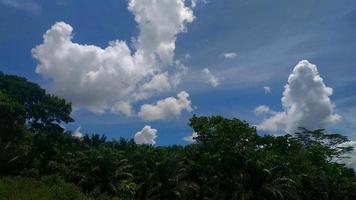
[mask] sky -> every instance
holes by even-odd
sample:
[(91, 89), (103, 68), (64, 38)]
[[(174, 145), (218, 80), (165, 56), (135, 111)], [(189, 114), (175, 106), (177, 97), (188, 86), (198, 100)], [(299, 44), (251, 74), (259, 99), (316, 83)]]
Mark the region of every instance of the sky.
[[(101, 133), (112, 139), (123, 137), (129, 139), (134, 138), (137, 143), (160, 145), (187, 144), (193, 142), (194, 131), (189, 127), (189, 119), (194, 115), (217, 115), (244, 120), (257, 127), (260, 134), (281, 134), (294, 131), (301, 126), (312, 129), (325, 128), (329, 131), (347, 135), (352, 141), (356, 139), (356, 0), (331, 1), (309, 0), (271, 0), (267, 1), (253, 0), (86, 0), (0, 0), (0, 70), (6, 73), (18, 75), (39, 84), (49, 92), (72, 102), (75, 122), (65, 126), (78, 137), (83, 133)], [(356, 146), (356, 142), (349, 143)]]

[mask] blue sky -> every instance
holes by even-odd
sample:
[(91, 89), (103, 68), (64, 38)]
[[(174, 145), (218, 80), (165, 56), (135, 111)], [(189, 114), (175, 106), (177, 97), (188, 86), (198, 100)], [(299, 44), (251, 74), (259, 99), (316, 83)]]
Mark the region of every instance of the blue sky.
[[(187, 144), (182, 138), (192, 133), (187, 121), (193, 114), (202, 115), (221, 115), (243, 119), (253, 124), (259, 124), (285, 109), (281, 103), (282, 94), (288, 78), (299, 61), (306, 59), (310, 62), (304, 66), (311, 70), (310, 63), (315, 64), (325, 85), (333, 89), (333, 95), (322, 94), (330, 100), (332, 112), (328, 115), (339, 115), (340, 119), (325, 128), (348, 135), (352, 139), (356, 139), (356, 1), (351, 0), (333, 1), (307, 0), (294, 1), (278, 0), (265, 1), (253, 0), (220, 0), (198, 1), (196, 7), (192, 7), (190, 1), (183, 1), (184, 7), (190, 10), (194, 20), (189, 16), (179, 21), (171, 22), (185, 27), (183, 29), (177, 28), (171, 37), (175, 37), (173, 53), (173, 63), (162, 62), (164, 56), (158, 55), (155, 64), (165, 66), (159, 69), (154, 68), (155, 73), (168, 72), (169, 81), (173, 80), (174, 75), (182, 74), (180, 83), (165, 90), (157, 91), (140, 100), (134, 100), (116, 96), (110, 97), (109, 101), (120, 100), (129, 101), (134, 114), (129, 116), (106, 111), (100, 113), (94, 112), (79, 102), (73, 114), (76, 122), (66, 127), (73, 130), (80, 126), (81, 132), (106, 134), (109, 138), (131, 138), (147, 124), (157, 130), (156, 145)], [(55, 94), (66, 96), (71, 88), (61, 88), (64, 92), (54, 88), (54, 80), (62, 80), (54, 73), (36, 72), (36, 67), (42, 61), (54, 58), (42, 53), (37, 60), (30, 51), (38, 45), (44, 44), (43, 35), (57, 22), (63, 22), (73, 28), (72, 43), (93, 45), (102, 49), (106, 48), (110, 41), (120, 40), (126, 43), (132, 55), (139, 49), (149, 49), (147, 42), (136, 42), (150, 33), (142, 31), (144, 26), (135, 21), (135, 16), (141, 16), (140, 5), (135, 5), (132, 9), (128, 9), (128, 1), (118, 0), (104, 0), (100, 1), (82, 0), (71, 1), (67, 0), (0, 0), (0, 70), (6, 73), (23, 76), (39, 84)], [(138, 116), (142, 104), (149, 104), (155, 106), (157, 101), (171, 97), (178, 99), (177, 94), (181, 91), (186, 91), (189, 95), (191, 111), (185, 107), (175, 116), (157, 120), (148, 120)], [(259, 105), (266, 105), (270, 110), (258, 116), (254, 111)], [(183, 9), (183, 6), (167, 4), (171, 9)], [(163, 17), (170, 19), (170, 13), (162, 9)], [(217, 78), (218, 84), (214, 87), (211, 81), (211, 77)], [(75, 67), (85, 67), (85, 63), (75, 63)], [(266, 86), (271, 88), (270, 94), (263, 91)], [(211, 76), (203, 73), (204, 68), (208, 68)], [(88, 99), (98, 94), (88, 92)], [(182, 65), (186, 66), (184, 70), (175, 70)], [(68, 63), (65, 59), (55, 63)], [(294, 102), (308, 102), (303, 99)], [(286, 129), (280, 128), (277, 132), (282, 132)], [(225, 57), (226, 53), (230, 53), (230, 58)], [(148, 2), (139, 0), (137, 4)], [(155, 49), (152, 54), (159, 54)], [(130, 89), (130, 94), (137, 91)], [(101, 96), (100, 100), (108, 100)], [(148, 20), (158, 20), (153, 17)], [(172, 24), (167, 20), (167, 26)], [(263, 134), (269, 131), (261, 130)], [(307, 114), (301, 113), (307, 118)], [(57, 69), (62, 67), (58, 64)]]

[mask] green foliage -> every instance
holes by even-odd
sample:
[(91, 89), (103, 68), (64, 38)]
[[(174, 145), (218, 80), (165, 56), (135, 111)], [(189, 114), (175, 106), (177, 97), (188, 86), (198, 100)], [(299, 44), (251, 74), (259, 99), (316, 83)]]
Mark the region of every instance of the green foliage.
[(17, 102), (11, 99), (4, 93), (0, 91), (0, 164), (0, 175), (4, 172), (11, 174), (14, 172), (13, 167), (25, 164), (20, 160), (27, 153), (27, 149), (30, 148), (28, 144), (28, 138), (25, 134), (27, 131), (25, 125), (25, 111), (23, 106)]
[(67, 159), (68, 165), (71, 170), (68, 175), (72, 181), (82, 188), (91, 195), (98, 196), (103, 193), (107, 193), (111, 195), (120, 194), (124, 194), (127, 198), (128, 193), (133, 193), (136, 185), (131, 181), (133, 177), (130, 171), (130, 166), (127, 159), (125, 159), (121, 152), (115, 149), (104, 146), (100, 146), (98, 147), (89, 148), (86, 150), (78, 151)]
[(4, 144), (23, 134), (24, 129), (25, 117), (25, 110), (23, 106), (17, 102), (11, 99), (4, 93), (0, 91), (0, 129), (4, 134), (1, 135), (0, 142)]
[(71, 105), (64, 100), (58, 97), (48, 94), (41, 88), (37, 84), (29, 82), (24, 78), (18, 77), (19, 76), (5, 75), (0, 72), (0, 92), (4, 93), (13, 101), (20, 104), (24, 107), (25, 113), (25, 117), (30, 127), (34, 130), (38, 130), (50, 126), (60, 127), (57, 125), (62, 122), (66, 123), (74, 121), (70, 116), (71, 110)]
[(329, 134), (322, 130), (309, 130), (301, 128), (296, 134), (280, 136), (267, 135), (261, 136), (257, 134), (256, 128), (238, 119), (229, 119), (219, 116), (203, 117), (193, 116), (189, 123), (197, 134), (196, 143), (185, 146), (156, 147), (151, 145), (138, 145), (132, 140), (128, 141), (124, 139), (108, 141), (105, 136), (97, 134), (87, 135), (80, 139), (73, 137), (71, 132), (64, 131), (60, 125), (74, 120), (70, 117), (71, 105), (64, 100), (48, 94), (37, 85), (19, 77), (0, 74), (0, 199), (20, 200), (33, 199), (98, 199), (102, 200), (159, 199), (198, 199), (285, 200), (356, 199), (356, 178), (354, 170), (336, 162), (337, 159), (342, 158), (353, 149), (342, 144), (348, 141), (347, 137), (337, 134)]
[(66, 183), (58, 177), (51, 177), (44, 177), (40, 180), (36, 180), (32, 178), (15, 177), (13, 178), (4, 178), (0, 179), (0, 199), (19, 200), (30, 200), (32, 199), (41, 200), (90, 200), (86, 196), (82, 194), (78, 188), (74, 184)]

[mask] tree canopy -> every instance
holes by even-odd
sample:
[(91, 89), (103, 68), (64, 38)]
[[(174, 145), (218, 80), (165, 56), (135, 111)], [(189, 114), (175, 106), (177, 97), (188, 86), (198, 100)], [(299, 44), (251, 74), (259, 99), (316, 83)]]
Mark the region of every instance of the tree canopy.
[(103, 134), (86, 134), (81, 138), (73, 137), (71, 132), (63, 129), (62, 125), (73, 121), (71, 115), (71, 104), (63, 99), (47, 93), (36, 84), (30, 82), (23, 78), (0, 73), (0, 199), (198, 199), (285, 200), (356, 199), (356, 178), (354, 170), (336, 161), (354, 149), (341, 145), (348, 141), (347, 137), (322, 130), (309, 130), (302, 128), (297, 132), (279, 136), (275, 135), (260, 135), (254, 126), (235, 118), (229, 119), (219, 116), (193, 116), (188, 123), (197, 134), (194, 143), (184, 146), (178, 145), (168, 146), (138, 145), (132, 140), (107, 140)]

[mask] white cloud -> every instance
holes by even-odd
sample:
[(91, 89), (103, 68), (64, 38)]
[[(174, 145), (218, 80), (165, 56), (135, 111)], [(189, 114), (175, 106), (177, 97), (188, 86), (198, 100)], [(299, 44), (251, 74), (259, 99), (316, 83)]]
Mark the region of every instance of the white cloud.
[(81, 127), (79, 126), (72, 134), (72, 136), (78, 138), (82, 138), (83, 136), (83, 135), (80, 131)]
[(212, 74), (208, 68), (204, 68), (202, 71), (205, 81), (209, 83), (214, 87), (216, 87), (220, 84), (220, 80), (215, 76)]
[(201, 2), (205, 4), (209, 3), (208, 2), (208, 0), (191, 0), (191, 7), (194, 8), (196, 7), (197, 3)]
[(130, 0), (129, 2), (128, 9), (135, 15), (135, 20), (138, 24), (141, 33), (137, 39), (136, 48), (145, 55), (150, 55), (153, 53), (157, 55), (162, 62), (166, 63), (172, 63), (174, 54), (176, 37), (178, 33), (186, 31), (185, 23), (191, 23), (194, 19), (193, 11), (184, 5), (185, 0), (162, 0), (158, 1), (136, 0)]
[(1, 0), (0, 3), (7, 6), (21, 10), (34, 14), (39, 14), (41, 11), (41, 7), (37, 3), (30, 0)]
[(150, 127), (152, 126), (145, 125), (143, 129), (135, 134), (134, 139), (135, 143), (138, 144), (146, 144), (153, 145), (157, 142), (155, 140), (157, 137), (157, 130), (152, 128)]
[(121, 41), (111, 42), (110, 46), (104, 49), (93, 45), (80, 45), (71, 41), (73, 28), (69, 25), (63, 22), (58, 22), (47, 31), (44, 36), (44, 43), (32, 50), (33, 55), (39, 62), (35, 71), (43, 76), (53, 79), (52, 92), (71, 101), (76, 106), (82, 106), (96, 112), (103, 112), (110, 107), (111, 104), (120, 100), (127, 96), (137, 87), (136, 84), (140, 81), (152, 70), (152, 66), (144, 65), (131, 55), (130, 50), (125, 42)]
[(159, 74), (153, 77), (151, 81), (144, 84), (142, 87), (143, 90), (153, 90), (162, 91), (169, 90), (171, 86), (170, 85), (168, 78), (168, 74), (166, 71), (165, 73)]
[(316, 65), (311, 64), (306, 59), (298, 63), (288, 78), (288, 82), (283, 93), (282, 104), (284, 111), (282, 112), (275, 112), (271, 117), (266, 119), (260, 124), (257, 127), (262, 130), (271, 131), (283, 130), (289, 132), (293, 132), (299, 127), (304, 127), (310, 129), (324, 128), (329, 125), (333, 124), (340, 121), (340, 116), (334, 113), (334, 105), (329, 98), (332, 94), (332, 88), (326, 87), (318, 72)]
[(183, 61), (187, 61), (187, 60), (191, 59), (191, 55), (188, 53), (184, 54), (184, 55), (182, 59)]
[(267, 86), (265, 86), (263, 87), (265, 94), (271, 94), (272, 92), (271, 88)]
[(129, 102), (125, 101), (121, 101), (119, 102), (118, 102), (112, 106), (111, 111), (112, 113), (121, 114), (126, 115), (124, 116), (131, 117), (133, 114), (132, 106)]
[(139, 117), (143, 119), (148, 121), (161, 120), (169, 119), (180, 116), (183, 110), (190, 112), (192, 111), (191, 102), (188, 98), (189, 98), (189, 94), (187, 92), (183, 91), (177, 94), (178, 98), (170, 97), (167, 98), (159, 101), (155, 104), (154, 105), (150, 104), (146, 104), (141, 106), (140, 112), (138, 114)]
[(356, 141), (348, 141), (350, 142), (346, 142), (340, 145), (342, 147), (352, 146), (354, 149), (354, 150), (344, 155), (348, 157), (350, 158), (345, 158), (340, 160), (340, 162), (347, 164), (345, 165), (352, 168), (356, 170)]
[(171, 88), (171, 84), (169, 80), (168, 73), (166, 72), (164, 73), (158, 74), (152, 77), (152, 79), (148, 82), (144, 83), (140, 88), (138, 93), (136, 94), (135, 95), (135, 99), (139, 100), (148, 98), (149, 97), (153, 94), (157, 92), (161, 92), (170, 90)]
[(285, 112), (279, 112), (277, 113), (276, 113), (272, 116), (264, 120), (261, 124), (257, 125), (257, 128), (261, 130), (268, 131), (273, 131), (282, 130), (280, 129), (287, 131), (285, 127), (286, 127), (286, 116)]
[(189, 142), (195, 142), (195, 141), (194, 137), (195, 139), (198, 135), (197, 132), (193, 132), (192, 135), (187, 136), (183, 138), (184, 141)]
[(270, 113), (271, 111), (269, 107), (265, 105), (261, 105), (257, 107), (256, 107), (254, 111), (257, 116)]
[(176, 87), (178, 85), (181, 83), (182, 79), (187, 73), (188, 69), (183, 63), (178, 60), (176, 60), (174, 65), (176, 72), (171, 78), (171, 82), (172, 86)]
[[(192, 10), (184, 5), (184, 0), (173, 1), (169, 0), (156, 1), (136, 0), (129, 0), (128, 8), (134, 15), (140, 31), (139, 35), (135, 42), (135, 51), (131, 50), (125, 41), (112, 41), (108, 47), (104, 48), (93, 45), (79, 44), (72, 41), (73, 29), (70, 25), (63, 22), (57, 22), (43, 36), (44, 40), (43, 44), (39, 45), (32, 50), (33, 57), (39, 61), (35, 71), (41, 75), (52, 80), (50, 91), (56, 95), (60, 96), (72, 102), (74, 106), (86, 108), (94, 112), (102, 113), (108, 111), (114, 111), (123, 110), (123, 105), (111, 108), (119, 102), (127, 102), (131, 103), (151, 96), (156, 93), (171, 89), (176, 83), (175, 74), (171, 79), (168, 74), (166, 67), (171, 64), (174, 57), (176, 35), (186, 30), (185, 24), (192, 22), (194, 18)], [(127, 104), (124, 112), (129, 113)]]
[(235, 58), (237, 55), (235, 52), (226, 52), (228, 53), (223, 53), (223, 57), (229, 59)]

